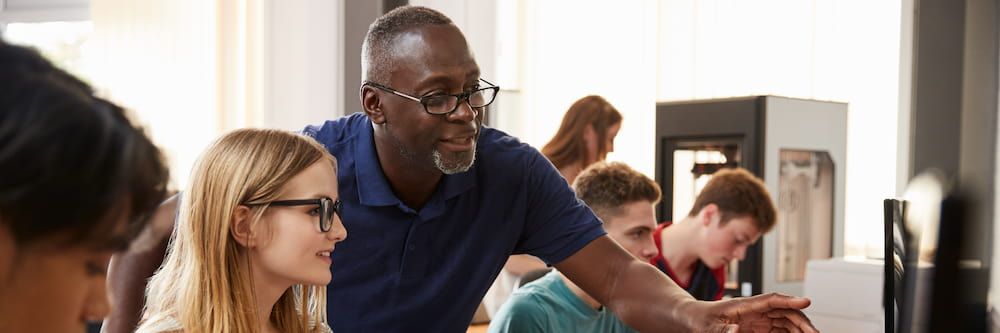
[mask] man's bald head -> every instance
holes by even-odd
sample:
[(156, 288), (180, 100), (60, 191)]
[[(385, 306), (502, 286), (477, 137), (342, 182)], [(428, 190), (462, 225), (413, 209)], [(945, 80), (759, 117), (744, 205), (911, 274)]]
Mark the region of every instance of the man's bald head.
[(394, 9), (375, 20), (370, 26), (363, 43), (361, 59), (362, 67), (362, 80), (385, 84), (388, 83), (390, 71), (393, 67), (394, 58), (392, 44), (395, 39), (407, 31), (427, 25), (437, 25), (452, 24), (451, 20), (443, 14), (433, 9), (417, 6), (405, 6)]

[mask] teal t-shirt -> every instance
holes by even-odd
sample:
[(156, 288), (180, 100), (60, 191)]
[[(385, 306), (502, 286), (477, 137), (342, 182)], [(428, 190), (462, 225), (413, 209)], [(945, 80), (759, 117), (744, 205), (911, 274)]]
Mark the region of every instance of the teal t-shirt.
[(557, 271), (554, 270), (544, 276), (515, 290), (505, 304), (502, 305), (491, 321), (488, 329), (488, 333), (558, 332), (636, 332), (621, 321), (605, 308), (596, 311), (574, 294), (563, 281)]

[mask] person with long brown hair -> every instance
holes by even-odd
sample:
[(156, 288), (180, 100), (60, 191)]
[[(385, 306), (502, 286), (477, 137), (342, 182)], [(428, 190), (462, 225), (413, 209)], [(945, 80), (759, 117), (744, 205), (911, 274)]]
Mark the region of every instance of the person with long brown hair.
[(145, 312), (137, 332), (275, 332), (296, 333), (329, 331), (326, 321), (326, 286), (331, 278), (331, 255), (336, 244), (347, 237), (341, 219), (336, 174), (336, 160), (315, 140), (301, 135), (277, 130), (243, 129), (226, 134), (205, 152), (195, 167), (190, 185), (183, 194), (180, 213), (164, 264), (149, 282)]
[(614, 151), (614, 140), (621, 127), (623, 118), (617, 109), (601, 96), (591, 95), (582, 98), (573, 103), (564, 116), (560, 126), (553, 138), (540, 150), (553, 164), (568, 183), (572, 184), (578, 174), (584, 169), (594, 163), (605, 160), (607, 154)]

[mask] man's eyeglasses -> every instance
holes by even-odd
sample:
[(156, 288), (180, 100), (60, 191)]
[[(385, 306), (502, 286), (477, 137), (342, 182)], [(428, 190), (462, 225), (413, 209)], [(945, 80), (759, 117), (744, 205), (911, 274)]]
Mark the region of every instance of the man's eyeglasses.
[(363, 82), (363, 85), (371, 86), (379, 89), (414, 101), (422, 104), (426, 112), (433, 115), (447, 115), (457, 110), (460, 102), (464, 100), (473, 108), (481, 108), (491, 104), (494, 100), (500, 88), (484, 79), (479, 80), (490, 86), (477, 88), (478, 89), (457, 94), (436, 94), (418, 98), (401, 92), (392, 88), (376, 83), (368, 81)]
[(343, 220), (342, 213), (342, 203), (339, 199), (335, 201), (329, 198), (312, 199), (284, 200), (260, 203), (246, 204), (250, 206), (260, 206), (264, 205), (277, 206), (293, 206), (314, 205), (318, 205), (319, 222), (320, 232), (327, 232), (332, 228), (334, 215)]

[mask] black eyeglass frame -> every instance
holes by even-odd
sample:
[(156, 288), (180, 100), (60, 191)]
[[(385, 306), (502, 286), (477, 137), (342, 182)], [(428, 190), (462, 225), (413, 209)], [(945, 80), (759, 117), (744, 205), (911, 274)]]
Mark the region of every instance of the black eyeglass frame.
[(342, 211), (344, 206), (340, 200), (334, 200), (327, 197), (315, 199), (304, 199), (282, 200), (261, 203), (247, 204), (249, 206), (261, 206), (265, 205), (274, 206), (293, 206), (318, 205), (320, 210), (320, 215), (319, 226), (321, 232), (327, 232), (332, 228), (334, 215), (338, 217), (343, 221)]
[[(476, 109), (486, 107), (494, 102), (501, 88), (484, 79), (480, 78), (479, 80), (489, 85), (475, 90), (456, 94), (435, 94), (422, 97), (415, 97), (387, 86), (370, 81), (366, 81), (362, 82), (362, 86), (371, 86), (404, 98), (420, 103), (424, 108), (425, 112), (432, 115), (447, 115), (457, 110), (463, 100), (472, 108)], [(427, 100), (431, 98), (437, 98), (447, 96), (456, 98), (455, 106), (450, 111), (438, 113), (431, 112), (427, 105)], [(470, 98), (472, 95), (486, 90), (492, 90), (492, 96), (490, 100), (479, 106), (472, 105)]]

